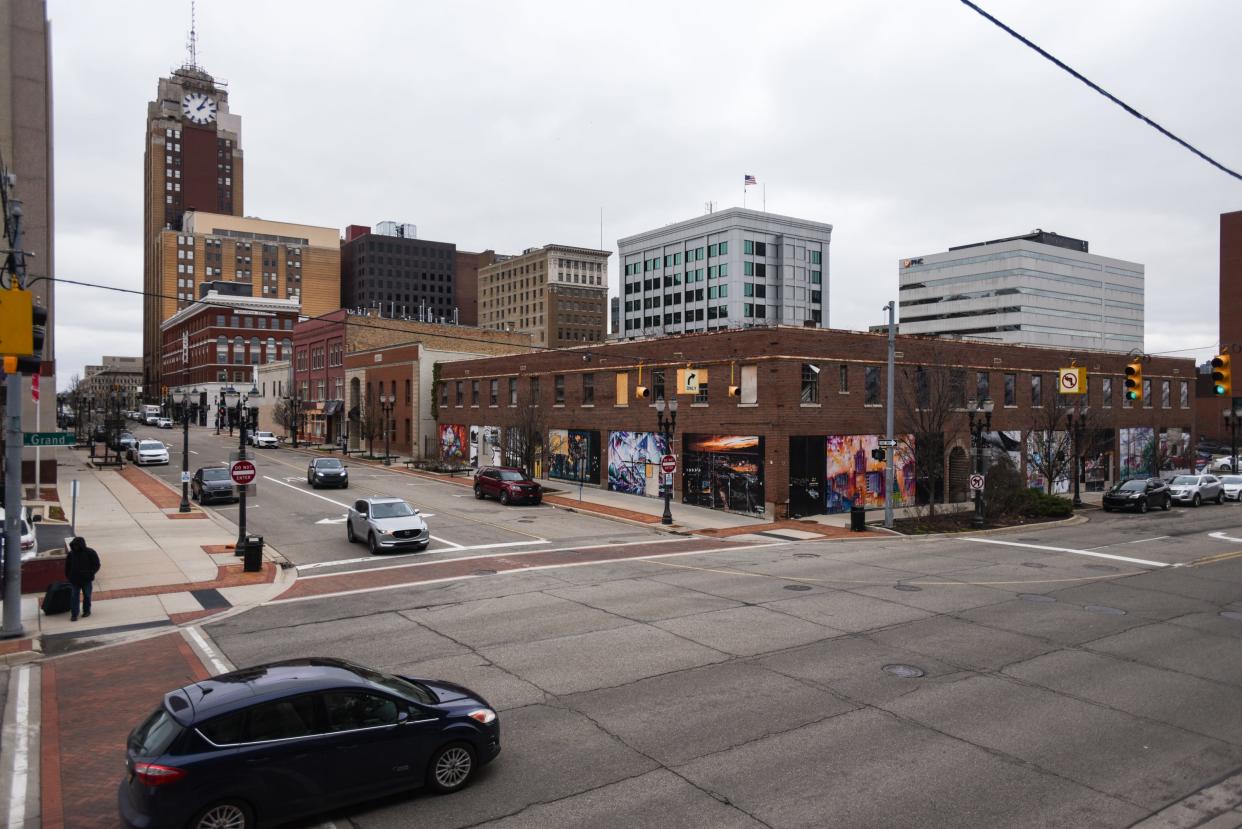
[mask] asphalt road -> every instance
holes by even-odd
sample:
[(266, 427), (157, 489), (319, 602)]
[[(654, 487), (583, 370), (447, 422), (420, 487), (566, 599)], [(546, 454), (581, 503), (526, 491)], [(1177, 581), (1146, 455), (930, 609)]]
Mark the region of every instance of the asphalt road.
[(1143, 515), (1091, 514), (1090, 523), (989, 536), (756, 544), (737, 543), (672, 555), (651, 544), (648, 557), (500, 572), (271, 604), (205, 628), (237, 666), (300, 655), (337, 655), (393, 671), (460, 682), (482, 693), (501, 712), (503, 752), (465, 791), (446, 798), (415, 793), (333, 815), (338, 824), (362, 827), (753, 827), (998, 827), (1002, 826), (1125, 827), (1242, 766), (1242, 660), (1242, 506), (1232, 504)]
[[(397, 560), (415, 556), (424, 561), (478, 555), (485, 551), (521, 551), (590, 543), (623, 543), (658, 538), (656, 531), (546, 506), (503, 506), (492, 500), (476, 501), (470, 489), (349, 461), (349, 488), (312, 490), (306, 482), (306, 469), (312, 454), (288, 449), (251, 449), (257, 468), (257, 489), (247, 502), (247, 532), (261, 535), (301, 570), (327, 573), (390, 566)], [(370, 556), (364, 544), (349, 544), (345, 537), (344, 514), (353, 500), (372, 495), (401, 496), (423, 512), (433, 536), (427, 552)], [(189, 469), (225, 464), (238, 449), (238, 439), (191, 427)], [(180, 488), (182, 431), (135, 427), (135, 435), (158, 439), (170, 445), (170, 465), (143, 468)], [(238, 505), (221, 503), (204, 506), (238, 523)]]

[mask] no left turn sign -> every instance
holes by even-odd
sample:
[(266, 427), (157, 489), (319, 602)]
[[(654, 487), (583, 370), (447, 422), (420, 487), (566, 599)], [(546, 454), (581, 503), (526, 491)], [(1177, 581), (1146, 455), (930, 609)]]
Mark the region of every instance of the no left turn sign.
[(969, 488), (973, 491), (980, 491), (984, 489), (985, 481), (985, 476), (980, 474), (972, 474), (969, 478)]

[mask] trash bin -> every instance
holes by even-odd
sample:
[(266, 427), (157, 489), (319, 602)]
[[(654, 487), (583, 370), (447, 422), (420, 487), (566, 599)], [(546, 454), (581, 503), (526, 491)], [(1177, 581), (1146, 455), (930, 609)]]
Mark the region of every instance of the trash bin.
[(858, 532), (866, 531), (866, 527), (865, 510), (863, 506), (856, 506), (851, 507), (850, 514), (850, 527), (851, 531)]
[(246, 545), (244, 553), (244, 572), (260, 572), (262, 569), (262, 557), (264, 542), (263, 536), (253, 535), (249, 535), (246, 539)]

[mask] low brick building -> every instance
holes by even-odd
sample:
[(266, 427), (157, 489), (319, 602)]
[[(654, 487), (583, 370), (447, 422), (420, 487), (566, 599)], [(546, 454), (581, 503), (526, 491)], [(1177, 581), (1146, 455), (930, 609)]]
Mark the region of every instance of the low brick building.
[[(670, 450), (680, 459), (673, 489), (678, 500), (716, 508), (781, 515), (844, 511), (857, 502), (873, 508), (882, 504), (885, 486), (892, 486), (899, 504), (920, 500), (964, 500), (973, 459), (966, 404), (970, 398), (991, 398), (996, 406), (984, 440), (990, 457), (1006, 452), (1031, 486), (1043, 486), (1037, 434), (1066, 434), (1064, 399), (1056, 394), (1057, 370), (1076, 361), (1088, 370), (1089, 451), (1085, 451), (1084, 485), (1093, 488), (1161, 466), (1185, 466), (1192, 439), (1194, 362), (1186, 359), (1144, 359), (1144, 400), (1132, 404), (1124, 398), (1125, 354), (1055, 350), (907, 336), (897, 338), (897, 449), (894, 481), (885, 482), (885, 464), (870, 457), (884, 428), (886, 337), (880, 334), (780, 327), (720, 331), (442, 364), (437, 395), (441, 457), (465, 463), (515, 462), (509, 450), (535, 423), (543, 440), (532, 470), (537, 476), (586, 483), (636, 495), (657, 496), (659, 456)], [(920, 491), (913, 458), (923, 406), (901, 402), (939, 374), (952, 392), (940, 430), (945, 466), (932, 492)], [(657, 432), (656, 399), (673, 398), (681, 369), (706, 377), (697, 394), (679, 394), (676, 431), (671, 448)], [(1052, 489), (1068, 491), (1069, 477), (1058, 473)], [(649, 389), (649, 398), (638, 398), (639, 386)]]

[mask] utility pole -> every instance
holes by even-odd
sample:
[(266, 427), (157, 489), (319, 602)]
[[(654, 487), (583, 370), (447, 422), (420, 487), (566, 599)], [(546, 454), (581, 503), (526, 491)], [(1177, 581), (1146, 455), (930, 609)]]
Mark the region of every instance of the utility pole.
[[(16, 357), (4, 359), (6, 390), (5, 456), (4, 583), (3, 619), (0, 639), (18, 638), (24, 635), (21, 614), (21, 542), (20, 524), (23, 498), (22, 483), (22, 376), (16, 365)], [(2, 217), (11, 251), (5, 262), (13, 288), (25, 288), (26, 278), (24, 256), (22, 252), (22, 210), (20, 201), (9, 198), (7, 191), (12, 181), (6, 171), (0, 166), (0, 189), (6, 190), (4, 202), (8, 215)]]
[(890, 301), (885, 307), (888, 313), (888, 332), (886, 386), (886, 464), (884, 506), (884, 528), (893, 530), (893, 512), (892, 495), (894, 483), (895, 463), (894, 425), (895, 351), (895, 337), (896, 333), (895, 316), (895, 301)]

